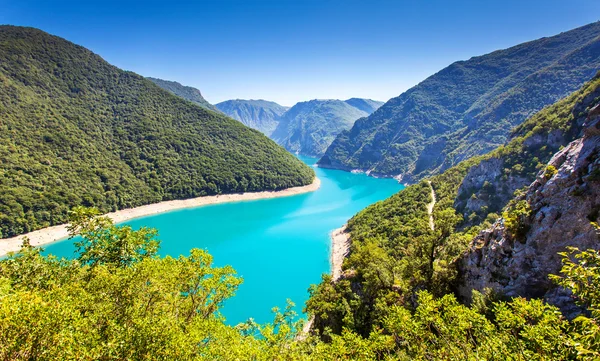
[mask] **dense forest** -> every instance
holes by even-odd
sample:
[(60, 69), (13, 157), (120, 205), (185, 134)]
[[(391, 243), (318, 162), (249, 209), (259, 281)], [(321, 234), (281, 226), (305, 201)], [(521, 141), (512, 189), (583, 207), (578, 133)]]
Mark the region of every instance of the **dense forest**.
[(470, 157), (484, 154), (504, 144), (512, 129), (536, 112), (573, 92), (594, 76), (600, 67), (600, 21), (555, 36), (536, 40), (452, 64), (397, 97), (390, 100), (369, 117), (357, 121), (351, 129), (340, 133), (319, 162), (320, 166), (350, 170), (359, 169), (380, 175), (403, 177), (404, 182), (411, 183), (443, 171)]
[(141, 76), (118, 69), (84, 48), (36, 29), (2, 25), (0, 32), (0, 229), (2, 238), (65, 222), (68, 210), (79, 205), (96, 207), (105, 212), (161, 201), (224, 193), (280, 189), (312, 183), (314, 171), (263, 135), (223, 115), (210, 111), (167, 92)]
[[(79, 235), (76, 259), (66, 260), (44, 255), (25, 240), (21, 251), (0, 262), (0, 357), (4, 359), (59, 359), (266, 360), (495, 360), (597, 360), (600, 356), (600, 251), (568, 248), (559, 255), (563, 267), (549, 276), (554, 286), (569, 290), (571, 301), (586, 311), (575, 318), (566, 318), (557, 307), (537, 298), (503, 297), (488, 290), (473, 291), (469, 303), (455, 295), (458, 275), (456, 263), (476, 234), (500, 217), (518, 245), (528, 205), (498, 197), (483, 197), (490, 189), (511, 183), (511, 178), (550, 179), (559, 172), (546, 165), (552, 154), (580, 135), (592, 115), (600, 122), (600, 74), (578, 91), (535, 115), (514, 130), (511, 141), (487, 155), (469, 159), (443, 173), (408, 187), (390, 198), (365, 209), (350, 220), (348, 226), (352, 242), (351, 252), (344, 264), (342, 278), (334, 282), (328, 274), (319, 285), (312, 286), (305, 311), (314, 319), (309, 334), (302, 333), (303, 324), (290, 309), (276, 310), (271, 324), (244, 323), (232, 327), (225, 324), (218, 310), (226, 299), (233, 296), (242, 281), (231, 267), (213, 267), (211, 255), (194, 248), (189, 256), (157, 257), (160, 242), (154, 229), (115, 226), (108, 218), (98, 217), (99, 210), (79, 207), (69, 213), (71, 236)], [(503, 163), (491, 184), (461, 190), (471, 171), (495, 159)], [(464, 218), (465, 205), (460, 201), (462, 193), (480, 196), (489, 207)], [(585, 177), (596, 185), (600, 159), (597, 151)], [(432, 213), (435, 228), (430, 227), (427, 206), (432, 200), (432, 188), (437, 198)], [(596, 123), (594, 130), (586, 130), (596, 143), (600, 129)], [(538, 142), (538, 138), (555, 140)]]

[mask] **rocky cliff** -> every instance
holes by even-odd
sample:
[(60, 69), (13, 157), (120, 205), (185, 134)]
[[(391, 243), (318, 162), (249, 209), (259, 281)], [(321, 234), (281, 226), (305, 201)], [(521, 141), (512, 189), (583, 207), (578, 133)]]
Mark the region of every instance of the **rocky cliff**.
[[(470, 299), (472, 290), (484, 291), (487, 287), (504, 296), (543, 297), (549, 302), (560, 307), (569, 314), (573, 311), (573, 304), (568, 294), (556, 288), (547, 275), (559, 273), (561, 266), (559, 253), (570, 247), (600, 249), (600, 242), (598, 225), (600, 209), (600, 106), (595, 97), (595, 105), (588, 109), (582, 137), (570, 143), (549, 161), (547, 167), (539, 172), (535, 180), (524, 193), (514, 199), (497, 222), (489, 229), (481, 231), (472, 242), (469, 248), (458, 262), (459, 278), (458, 294), (466, 299)], [(474, 180), (479, 180), (474, 170)]]

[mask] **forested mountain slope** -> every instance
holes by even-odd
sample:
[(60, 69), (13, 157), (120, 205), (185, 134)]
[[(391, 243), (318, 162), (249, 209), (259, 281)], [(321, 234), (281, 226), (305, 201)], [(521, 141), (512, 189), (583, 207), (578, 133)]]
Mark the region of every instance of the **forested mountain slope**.
[(237, 99), (225, 101), (215, 105), (220, 111), (250, 127), (260, 131), (269, 137), (277, 126), (280, 117), (288, 108), (280, 105), (274, 102), (263, 100), (248, 100)]
[[(600, 283), (600, 259), (598, 231), (598, 198), (600, 186), (600, 76), (576, 93), (532, 117), (514, 132), (511, 142), (490, 154), (465, 161), (437, 176), (406, 188), (391, 198), (367, 208), (349, 222), (353, 248), (345, 264), (342, 278), (334, 283), (327, 274), (320, 285), (312, 287), (307, 309), (314, 318), (313, 335), (297, 335), (303, 324), (294, 323), (292, 309), (276, 310), (273, 324), (261, 325), (250, 322), (233, 327), (225, 324), (218, 311), (242, 282), (231, 267), (213, 267), (211, 255), (197, 249), (177, 258), (158, 256), (159, 241), (154, 230), (115, 226), (92, 210), (77, 208), (71, 213), (74, 234), (81, 235), (75, 260), (59, 260), (25, 244), (21, 253), (0, 261), (0, 345), (0, 357), (11, 360), (93, 359), (115, 358), (128, 359), (351, 360), (597, 360), (600, 356)], [(535, 260), (540, 255), (547, 257), (570, 244), (593, 248), (583, 251), (571, 250), (550, 260), (553, 284), (569, 291), (554, 300), (572, 303), (575, 299), (587, 312), (571, 320), (544, 300), (520, 298), (505, 299), (474, 284), (466, 285), (462, 276), (485, 285), (493, 275), (500, 284), (514, 285), (511, 275), (537, 282)], [(468, 230), (454, 206), (462, 193), (484, 195), (491, 181), (496, 188), (513, 176), (531, 179), (537, 177), (526, 193), (518, 195), (504, 210), (501, 219), (487, 231), (488, 221)], [(463, 304), (453, 295), (458, 277), (462, 291), (474, 286), (470, 305)], [(434, 229), (430, 229), (428, 209), (432, 186), (435, 191)], [(583, 136), (570, 143), (549, 162), (557, 168), (544, 165), (550, 154), (583, 132)], [(549, 245), (543, 233), (558, 224), (551, 239)], [(561, 218), (558, 207), (567, 207)], [(490, 221), (499, 215), (487, 214)]]
[[(352, 244), (350, 254), (344, 263), (344, 272), (341, 281), (332, 282), (329, 276), (311, 290), (312, 295), (307, 304), (307, 311), (315, 316), (315, 329), (323, 338), (327, 327), (337, 334), (346, 328), (366, 337), (379, 328), (390, 327), (386, 324), (399, 305), (413, 311), (422, 290), (436, 297), (446, 297), (459, 289), (462, 296), (471, 300), (471, 290), (480, 291), (474, 294), (477, 303), (488, 286), (494, 291), (486, 297), (520, 296), (540, 297), (553, 288), (547, 274), (560, 272), (561, 258), (557, 252), (566, 250), (567, 246), (600, 249), (598, 234), (598, 174), (600, 170), (598, 121), (600, 98), (600, 73), (573, 94), (534, 115), (515, 129), (509, 142), (488, 154), (466, 160), (440, 174), (408, 187), (390, 198), (367, 208), (352, 218), (348, 224)], [(563, 295), (554, 297), (547, 296), (547, 300), (565, 309), (574, 301)], [(430, 228), (427, 204), (431, 201), (431, 186), (437, 199), (433, 209), (434, 230)], [(528, 191), (513, 198), (513, 192), (532, 183)], [(566, 146), (560, 154), (553, 155)]]
[(296, 152), (307, 155), (318, 156), (322, 155), (330, 144), (341, 131), (349, 129), (356, 120), (369, 115), (383, 103), (367, 99), (353, 98), (345, 101), (337, 100), (314, 100), (298, 103), (281, 116), (277, 127), (271, 136), (276, 142), (292, 152)]
[(185, 86), (177, 82), (160, 79), (156, 78), (148, 77), (146, 78), (150, 80), (162, 88), (172, 93), (185, 99), (195, 103), (205, 108), (210, 110), (219, 112), (219, 110), (213, 105), (206, 101), (199, 90), (196, 88), (188, 86)]
[(390, 100), (370, 116), (356, 122), (350, 130), (342, 132), (332, 144), (319, 162), (320, 166), (344, 169), (360, 169), (380, 175), (395, 176), (401, 175), (405, 182), (417, 181), (425, 176), (438, 173), (470, 157), (488, 152), (505, 142), (512, 127), (518, 125), (537, 111), (576, 90), (600, 69), (600, 23), (598, 22), (548, 38), (544, 38), (455, 63), (428, 78), (399, 96)]
[(118, 69), (84, 48), (36, 29), (2, 25), (0, 29), (0, 230), (4, 238), (47, 226), (65, 222), (68, 209), (79, 205), (96, 206), (103, 212), (171, 199), (193, 197), (211, 194), (281, 189), (310, 183), (315, 176), (312, 170), (259, 132), (249, 129), (238, 122), (173, 95), (139, 75)]

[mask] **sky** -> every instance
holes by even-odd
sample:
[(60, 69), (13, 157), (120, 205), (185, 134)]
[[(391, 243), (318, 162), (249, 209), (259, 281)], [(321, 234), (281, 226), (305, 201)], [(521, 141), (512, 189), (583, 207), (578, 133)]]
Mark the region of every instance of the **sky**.
[(343, 99), (359, 97), (385, 101), (400, 94), (451, 63), (542, 37), (549, 36), (600, 20), (600, 0), (395, 0), (338, 0), (259, 0), (169, 1), (19, 0), (0, 0), (0, 23), (35, 27), (88, 48), (116, 66), (144, 75), (175, 81), (198, 88), (209, 102), (216, 103), (230, 99), (268, 99), (288, 106), (311, 99)]

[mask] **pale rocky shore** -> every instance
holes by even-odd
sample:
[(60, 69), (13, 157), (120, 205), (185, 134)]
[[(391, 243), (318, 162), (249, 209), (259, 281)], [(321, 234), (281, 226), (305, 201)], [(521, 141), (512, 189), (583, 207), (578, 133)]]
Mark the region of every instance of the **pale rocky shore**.
[(348, 255), (350, 247), (350, 236), (347, 230), (347, 226), (345, 225), (342, 227), (334, 230), (331, 234), (331, 239), (332, 243), (331, 250), (331, 272), (333, 280), (337, 280), (341, 277), (342, 271), (342, 265), (345, 258)]
[[(315, 191), (319, 188), (321, 183), (320, 179), (315, 177), (315, 180), (309, 185), (290, 188), (278, 191), (273, 191), (253, 192), (200, 197), (182, 200), (176, 200), (166, 201), (118, 211), (106, 214), (106, 216), (110, 217), (115, 223), (119, 223), (133, 219), (157, 214), (175, 210), (202, 206), (206, 205), (273, 198), (291, 196)], [(42, 229), (10, 238), (0, 239), (0, 256), (3, 256), (10, 252), (14, 252), (19, 251), (23, 237), (28, 237), (32, 246), (38, 246), (48, 244), (68, 237), (67, 224), (63, 224)]]
[[(349, 253), (350, 247), (350, 235), (347, 231), (347, 225), (333, 230), (330, 236), (331, 240), (331, 253), (330, 257), (331, 265), (331, 274), (334, 281), (338, 280), (342, 274), (342, 265), (345, 258)], [(304, 340), (310, 331), (315, 318), (310, 317), (304, 325), (302, 330), (297, 337), (297, 340)]]

